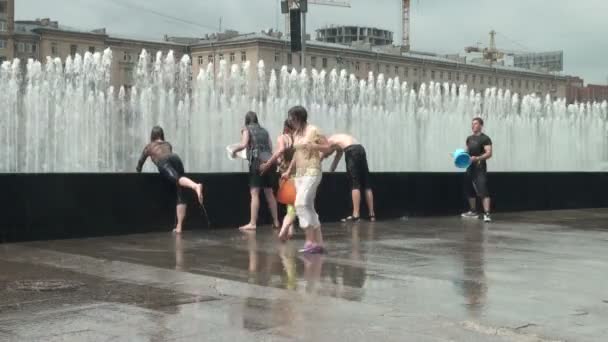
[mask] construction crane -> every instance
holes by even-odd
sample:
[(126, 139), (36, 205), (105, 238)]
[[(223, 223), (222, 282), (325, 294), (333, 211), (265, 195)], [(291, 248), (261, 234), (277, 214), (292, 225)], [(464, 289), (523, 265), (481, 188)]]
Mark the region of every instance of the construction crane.
[[(402, 0), (402, 51), (409, 51), (411, 43), (410, 41), (410, 37), (411, 29), (410, 31), (411, 5), (411, 0)], [(351, 6), (350, 0), (307, 0), (308, 4), (350, 8)], [(300, 7), (300, 2), (303, 0), (282, 0), (287, 3), (288, 8), (293, 8)], [(285, 30), (286, 34), (290, 34), (289, 15), (288, 11), (285, 15)]]
[(402, 49), (404, 52), (410, 50), (410, 22), (411, 4), (411, 0), (403, 0), (402, 3)]
[(323, 5), (330, 6), (342, 7), (346, 7), (350, 8), (351, 7), (350, 0), (308, 0), (309, 4)]
[(302, 38), (301, 63), (302, 67), (305, 67), (306, 55), (306, 14), (308, 11), (308, 4), (323, 5), (327, 6), (342, 7), (346, 7), (351, 8), (350, 0), (281, 0), (282, 10), (286, 15), (286, 31), (289, 35), (290, 29), (289, 31), (290, 26), (289, 9), (294, 8), (299, 8), (302, 13)]
[(482, 52), (484, 60), (489, 61), (491, 65), (499, 60), (504, 57), (505, 53), (502, 51), (497, 49), (495, 35), (496, 37), (496, 31), (492, 30), (489, 32), (490, 38), (489, 47), (483, 48), (483, 49), (478, 46), (473, 46), (465, 47), (465, 52), (469, 53), (474, 52)]
[[(351, 6), (350, 0), (307, 0), (308, 4), (315, 5), (329, 6), (350, 8)], [(286, 34), (290, 34), (290, 24), (289, 13), (285, 13), (285, 23), (286, 27), (285, 30)], [(287, 0), (288, 8), (292, 8), (299, 7), (300, 0)]]

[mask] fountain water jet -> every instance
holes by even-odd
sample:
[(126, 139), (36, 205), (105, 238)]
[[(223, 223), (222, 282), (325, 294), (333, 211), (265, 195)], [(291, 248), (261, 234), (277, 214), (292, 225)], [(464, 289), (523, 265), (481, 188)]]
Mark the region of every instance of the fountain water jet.
[[(345, 70), (290, 70), (286, 67), (268, 73), (262, 60), (252, 72), (249, 62), (231, 65), (222, 60), (216, 70), (212, 64), (193, 76), (189, 55), (176, 62), (172, 52), (151, 56), (143, 50), (134, 74), (135, 85), (130, 89), (114, 89), (110, 79), (112, 53), (109, 49), (101, 53), (80, 55), (64, 60), (47, 58), (45, 64), (28, 59), (24, 70), (21, 61), (5, 62), (0, 67), (0, 129), (2, 136), (0, 172), (131, 172), (154, 124), (165, 127), (167, 137), (182, 156), (189, 172), (228, 172), (245, 170), (245, 165), (227, 160), (224, 147), (238, 140), (244, 114), (249, 110), (256, 110), (273, 137), (279, 133), (287, 111), (291, 106), (301, 104), (309, 109), (310, 121), (320, 126), (326, 133), (351, 132), (367, 147), (371, 171), (454, 171), (447, 153), (463, 145), (473, 116), (482, 115), (486, 121), (486, 130), (494, 141), (495, 156), (489, 169), (496, 171), (596, 171), (602, 169), (608, 157), (607, 125), (608, 103), (584, 103), (567, 105), (564, 99), (513, 94), (508, 90), (490, 88), (479, 94), (464, 85), (432, 83), (421, 85), (418, 93), (404, 81), (370, 73), (367, 80), (359, 80)], [(145, 170), (155, 169), (149, 164)]]

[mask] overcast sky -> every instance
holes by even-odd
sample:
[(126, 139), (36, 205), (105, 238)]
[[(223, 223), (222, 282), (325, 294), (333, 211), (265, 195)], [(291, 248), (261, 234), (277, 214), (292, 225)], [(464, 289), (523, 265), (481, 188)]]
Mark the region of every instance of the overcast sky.
[[(487, 46), (489, 38), (488, 33), (492, 28), (497, 31), (497, 47), (510, 50), (531, 51), (564, 50), (565, 73), (582, 76), (586, 82), (607, 84), (608, 80), (608, 0), (412, 0), (412, 49), (417, 50), (444, 53), (463, 52), (463, 48), (480, 42)], [(279, 0), (55, 0), (51, 1), (29, 0), (16, 0), (16, 17), (21, 20), (50, 17), (64, 25), (87, 29), (106, 27), (110, 33), (158, 39), (165, 35), (200, 36), (205, 33), (216, 31), (222, 16), (223, 27), (245, 32), (259, 31), (265, 28), (284, 28), (283, 18), (279, 16)], [(397, 43), (401, 40), (400, 0), (351, 0), (352, 8), (348, 9), (311, 5), (308, 22), (309, 32), (321, 26), (332, 24), (350, 24), (376, 26), (396, 32)], [(182, 20), (178, 21), (155, 14), (155, 12)], [(148, 9), (141, 12), (138, 7)]]

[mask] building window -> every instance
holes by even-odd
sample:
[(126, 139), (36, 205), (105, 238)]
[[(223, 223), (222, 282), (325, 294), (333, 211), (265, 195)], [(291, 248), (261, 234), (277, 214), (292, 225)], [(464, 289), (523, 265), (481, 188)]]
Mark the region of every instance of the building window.
[(123, 59), (126, 62), (131, 62), (132, 60), (132, 56), (128, 52), (124, 52)]
[(17, 51), (21, 53), (25, 52), (25, 44), (23, 43), (18, 43), (17, 46)]
[(399, 67), (397, 66), (395, 66), (394, 71), (395, 76), (398, 76), (399, 74)]
[(466, 73), (464, 76), (464, 82), (467, 83), (468, 83), (469, 77), (468, 73), (467, 75)]
[(444, 78), (444, 73), (442, 70), (440, 73), (440, 80), (443, 80)]
[(77, 51), (77, 45), (71, 45), (70, 48), (70, 53), (73, 58), (76, 55)]
[(2, 49), (6, 48), (7, 42), (6, 40), (0, 39), (0, 49)]
[(204, 60), (203, 57), (204, 56), (198, 56), (198, 64), (201, 65), (202, 65)]
[(247, 55), (246, 51), (241, 51), (241, 60), (242, 62), (246, 62), (247, 60)]
[(311, 66), (312, 68), (316, 68), (317, 60), (318, 59), (314, 56), (311, 56), (310, 60), (311, 62)]
[(482, 74), (480, 77), (480, 84), (483, 85), (485, 81), (485, 78)]
[(275, 51), (274, 60), (275, 63), (279, 63), (281, 58), (281, 53), (279, 51)]
[(0, 21), (0, 32), (6, 32), (8, 30), (8, 26), (6, 21)]
[(475, 83), (477, 80), (477, 79), (476, 75), (472, 75), (472, 83), (475, 84)]
[(517, 87), (520, 88), (521, 88), (522, 83), (521, 85), (521, 79), (518, 79), (517, 82)]
[(514, 87), (514, 81), (512, 78), (510, 81), (510, 86), (513, 87)]
[(525, 84), (525, 88), (528, 89), (529, 89), (529, 80), (526, 80)]
[(326, 58), (322, 58), (322, 66), (323, 68), (327, 68), (328, 66), (328, 59)]
[(367, 63), (366, 66), (368, 72), (372, 71), (371, 64), (372, 63)]
[(385, 74), (387, 74), (387, 76), (390, 72), (390, 67), (391, 66), (387, 65), (385, 67)]
[(287, 56), (287, 64), (290, 65), (293, 63), (293, 57), (292, 53), (288, 53)]
[(93, 54), (94, 54), (96, 49), (95, 48), (94, 46), (89, 46), (88, 51)]
[(418, 76), (418, 69), (416, 68), (414, 68), (413, 71), (414, 76)]
[(409, 77), (409, 69), (408, 67), (404, 67), (403, 72), (404, 77)]
[(208, 63), (213, 63), (214, 57), (213, 59), (213, 55), (209, 54), (207, 57)]
[(57, 43), (52, 43), (51, 46), (51, 53), (54, 57), (55, 56), (58, 54)]
[(230, 61), (231, 63), (235, 62), (236, 59), (235, 54), (233, 51), (231, 54), (230, 52)]
[(434, 79), (435, 77), (435, 72), (433, 69), (431, 72), (431, 79)]
[[(355, 65), (355, 70), (358, 71), (360, 70), (360, 62), (356, 62)], [(369, 67), (369, 62), (368, 64), (368, 69)]]
[(219, 59), (220, 61), (224, 60), (224, 54), (222, 53), (219, 54)]
[(448, 80), (451, 81), (452, 79), (452, 72), (448, 72)]

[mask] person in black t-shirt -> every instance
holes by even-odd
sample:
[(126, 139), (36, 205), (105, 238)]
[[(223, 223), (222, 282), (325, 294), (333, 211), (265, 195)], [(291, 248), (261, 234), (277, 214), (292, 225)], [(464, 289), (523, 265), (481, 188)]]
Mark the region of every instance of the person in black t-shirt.
[(484, 212), (483, 218), (485, 222), (491, 222), (490, 210), (491, 206), (491, 200), (489, 194), (487, 183), (487, 166), (486, 161), (492, 157), (492, 142), (490, 138), (482, 132), (484, 123), (483, 119), (477, 117), (472, 120), (472, 130), (473, 134), (466, 139), (466, 150), (471, 157), (471, 164), (466, 171), (465, 176), (465, 193), (468, 199), (470, 207), (470, 211), (462, 214), (462, 217), (469, 218), (477, 218), (476, 205), (476, 197), (482, 198)]

